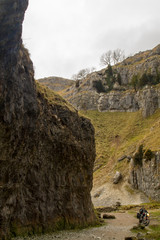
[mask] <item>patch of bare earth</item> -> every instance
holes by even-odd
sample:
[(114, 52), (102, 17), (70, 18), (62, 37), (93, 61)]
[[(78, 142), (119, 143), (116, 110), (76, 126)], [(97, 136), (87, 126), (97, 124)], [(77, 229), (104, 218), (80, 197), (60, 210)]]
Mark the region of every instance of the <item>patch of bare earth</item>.
[(123, 205), (131, 205), (144, 203), (149, 202), (149, 199), (141, 192), (140, 191), (131, 189), (129, 185), (125, 182), (120, 184), (114, 184), (110, 182), (108, 182), (99, 187), (93, 187), (93, 189), (91, 194), (92, 198), (92, 201), (95, 207), (105, 206), (111, 206), (116, 205), (117, 202), (120, 202), (122, 206)]

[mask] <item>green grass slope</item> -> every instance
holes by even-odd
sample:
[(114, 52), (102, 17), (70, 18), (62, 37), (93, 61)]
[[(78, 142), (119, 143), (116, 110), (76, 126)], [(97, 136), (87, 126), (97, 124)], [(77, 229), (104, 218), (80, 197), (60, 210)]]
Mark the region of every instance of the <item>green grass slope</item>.
[(54, 91), (42, 84), (37, 81), (36, 84), (37, 93), (38, 93), (42, 94), (44, 99), (48, 102), (48, 104), (52, 105), (52, 104), (56, 105), (60, 105), (69, 109), (70, 109), (70, 110), (75, 112), (76, 111), (74, 107), (68, 102), (64, 99), (58, 94)]
[(150, 149), (153, 151), (160, 151), (160, 109), (155, 114), (150, 117), (146, 119), (142, 118), (141, 112), (128, 113), (116, 112), (81, 111), (81, 114), (91, 119), (93, 125), (95, 129), (96, 151), (97, 155), (96, 157), (94, 179), (94, 184), (98, 185), (103, 183), (109, 180), (111, 176), (116, 170), (120, 170), (123, 174), (127, 174), (129, 166), (127, 160), (120, 162), (117, 161), (121, 156), (126, 155), (130, 155), (132, 156), (139, 146), (141, 144), (143, 144), (145, 149)]

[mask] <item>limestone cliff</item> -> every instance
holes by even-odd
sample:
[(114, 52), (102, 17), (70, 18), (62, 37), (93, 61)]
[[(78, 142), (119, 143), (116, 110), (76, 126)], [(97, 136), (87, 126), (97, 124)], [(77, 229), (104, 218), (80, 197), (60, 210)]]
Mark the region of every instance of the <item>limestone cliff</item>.
[[(160, 103), (159, 87), (156, 83), (160, 83), (160, 45), (159, 45), (153, 49), (144, 52), (140, 52), (131, 57), (129, 57), (122, 62), (117, 64), (112, 67), (109, 73), (107, 68), (87, 75), (84, 79), (76, 81), (73, 85), (66, 89), (61, 92), (62, 96), (68, 100), (75, 108), (80, 109), (84, 109), (104, 111), (128, 111), (132, 112), (135, 111), (142, 110), (143, 116), (146, 117), (154, 113), (155, 110), (160, 107), (159, 103)], [(142, 81), (138, 84), (142, 84), (144, 86), (133, 90), (133, 86), (130, 85), (134, 76), (136, 76)], [(150, 83), (145, 85), (145, 81)], [(153, 87), (154, 83), (157, 88)], [(110, 74), (111, 76), (107, 75)]]
[(21, 36), (24, 13), (28, 4), (28, 0), (0, 0), (0, 111), (0, 218), (0, 239), (6, 239), (16, 235), (30, 233), (28, 234), (40, 233), (57, 229), (71, 228), (75, 226), (84, 226), (94, 223), (95, 217), (92, 207), (90, 193), (92, 186), (92, 176), (95, 153), (94, 130), (89, 120), (78, 116), (77, 111), (56, 94), (40, 86), (35, 84), (33, 66), (28, 53), (22, 44)]
[(142, 191), (149, 197), (155, 200), (156, 201), (160, 201), (160, 153), (158, 152), (157, 152), (154, 157), (150, 160), (143, 159), (142, 164), (142, 166), (135, 166), (132, 162), (131, 165), (132, 165), (130, 175), (130, 182), (133, 187)]
[(160, 85), (159, 85), (152, 87), (147, 86), (142, 90), (137, 91), (139, 92), (132, 91), (134, 90), (120, 91), (111, 91), (110, 93), (104, 94), (101, 93), (99, 98), (98, 101), (97, 106), (99, 111), (108, 111), (112, 112), (116, 111), (123, 112), (135, 112), (141, 110), (142, 112), (143, 117), (147, 117), (151, 115), (155, 112), (156, 109), (160, 108)]

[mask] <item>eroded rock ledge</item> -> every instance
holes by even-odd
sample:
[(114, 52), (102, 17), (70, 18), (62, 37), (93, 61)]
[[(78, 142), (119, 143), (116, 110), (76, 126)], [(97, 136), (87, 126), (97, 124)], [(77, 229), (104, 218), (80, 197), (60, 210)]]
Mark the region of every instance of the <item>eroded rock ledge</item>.
[(147, 85), (144, 89), (137, 92), (130, 90), (122, 92), (120, 91), (113, 91), (107, 94), (100, 94), (100, 96), (97, 103), (98, 110), (102, 112), (104, 111), (115, 112), (117, 111), (122, 112), (135, 112), (141, 110), (143, 117), (147, 117), (152, 115), (159, 107), (160, 109), (160, 85), (152, 87), (148, 86)]
[(7, 239), (11, 236), (19, 235), (29, 233), (31, 234), (77, 226), (84, 226), (95, 223), (95, 217), (92, 206), (90, 192), (92, 185), (92, 177), (95, 154), (94, 129), (89, 120), (78, 116), (77, 112), (73, 108), (57, 95), (41, 87), (35, 85), (33, 66), (27, 51), (22, 45), (21, 35), (24, 13), (28, 4), (28, 0), (0, 0), (0, 33), (1, 37), (0, 44), (0, 146), (0, 239)]

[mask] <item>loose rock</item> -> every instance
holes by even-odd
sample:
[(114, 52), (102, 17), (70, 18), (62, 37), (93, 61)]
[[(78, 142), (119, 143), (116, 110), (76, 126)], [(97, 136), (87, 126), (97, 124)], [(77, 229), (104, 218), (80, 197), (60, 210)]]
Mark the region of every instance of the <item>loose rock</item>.
[(113, 179), (113, 183), (116, 184), (120, 183), (119, 182), (122, 178), (122, 177), (121, 173), (117, 171)]

